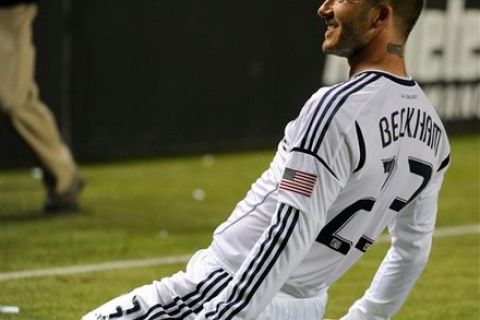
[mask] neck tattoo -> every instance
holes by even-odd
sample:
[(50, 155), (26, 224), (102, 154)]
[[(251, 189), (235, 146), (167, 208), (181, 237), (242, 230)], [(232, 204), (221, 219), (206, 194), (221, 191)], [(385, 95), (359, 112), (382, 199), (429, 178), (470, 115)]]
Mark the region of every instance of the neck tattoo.
[(404, 47), (405, 46), (396, 44), (388, 43), (387, 46), (387, 51), (393, 54), (397, 55), (401, 58), (404, 58)]

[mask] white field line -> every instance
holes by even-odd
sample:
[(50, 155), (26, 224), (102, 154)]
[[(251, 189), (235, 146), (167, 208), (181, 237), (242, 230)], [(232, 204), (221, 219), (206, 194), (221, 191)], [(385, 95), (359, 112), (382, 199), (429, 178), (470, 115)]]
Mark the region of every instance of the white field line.
[[(434, 238), (441, 238), (448, 237), (465, 235), (474, 234), (480, 234), (480, 225), (465, 225), (463, 226), (437, 228), (434, 233)], [(383, 235), (378, 238), (377, 242), (389, 242), (391, 238), (387, 235)]]
[(20, 271), (16, 272), (10, 272), (0, 273), (0, 281), (26, 278), (50, 276), (68, 275), (82, 273), (94, 272), (118, 269), (128, 269), (162, 265), (178, 264), (187, 262), (190, 259), (191, 255), (181, 255), (177, 256), (163, 257), (133, 260), (124, 260), (93, 264), (83, 265), (45, 269)]
[[(93, 272), (104, 271), (117, 269), (129, 269), (163, 265), (167, 265), (185, 263), (190, 259), (191, 255), (177, 255), (179, 256), (162, 257), (145, 259), (131, 260), (116, 261), (94, 264), (82, 265), (66, 267), (62, 267), (47, 269), (33, 270), (29, 270), (14, 272), (10, 272), (0, 273), (0, 281), (37, 277), (54, 276), (75, 274)], [(435, 232), (433, 237), (438, 238), (475, 234), (480, 234), (480, 225), (466, 225), (464, 226), (439, 228)], [(385, 242), (389, 241), (389, 237), (386, 235), (380, 237), (376, 242)]]

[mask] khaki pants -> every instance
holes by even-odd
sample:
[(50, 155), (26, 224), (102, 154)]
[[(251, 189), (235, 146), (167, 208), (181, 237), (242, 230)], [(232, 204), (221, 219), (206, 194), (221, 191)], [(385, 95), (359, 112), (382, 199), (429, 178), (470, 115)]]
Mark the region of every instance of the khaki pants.
[(0, 7), (0, 110), (9, 116), (16, 130), (33, 150), (48, 173), (55, 178), (55, 192), (63, 194), (71, 185), (77, 170), (70, 151), (63, 142), (52, 114), (48, 108), (40, 101), (37, 86), (34, 79), (35, 59), (35, 50), (32, 40), (32, 24), (38, 9), (35, 4), (23, 4), (10, 7)]

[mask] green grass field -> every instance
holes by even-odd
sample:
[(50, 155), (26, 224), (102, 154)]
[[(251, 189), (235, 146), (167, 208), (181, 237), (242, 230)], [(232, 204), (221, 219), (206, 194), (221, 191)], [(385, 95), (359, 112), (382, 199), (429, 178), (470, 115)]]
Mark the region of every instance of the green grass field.
[[(82, 171), (88, 183), (82, 198), (83, 211), (78, 215), (47, 216), (39, 211), (43, 198), (43, 191), (40, 181), (34, 179), (28, 170), (0, 171), (0, 273), (96, 263), (112, 261), (189, 254), (209, 244), (212, 230), (227, 217), (234, 206), (244, 195), (249, 186), (268, 165), (274, 152), (263, 152), (217, 155), (213, 159), (198, 156), (83, 166)], [(20, 313), (14, 315), (0, 314), (0, 319), (78, 320), (83, 313), (112, 297), (183, 268), (183, 264), (57, 276), (52, 276), (0, 281), (0, 305), (15, 305), (21, 308)], [(477, 233), (435, 239), (430, 262), (405, 305), (395, 318), (401, 320), (480, 319), (480, 239)], [(440, 204), (438, 227), (480, 224), (479, 197), (480, 176), (479, 171), (479, 135), (452, 138), (453, 162), (444, 184)], [(339, 318), (356, 299), (362, 295), (388, 247), (387, 243), (377, 243), (348, 274), (331, 288), (327, 317)], [(206, 195), (203, 201), (195, 200), (191, 193), (196, 189), (203, 189)]]

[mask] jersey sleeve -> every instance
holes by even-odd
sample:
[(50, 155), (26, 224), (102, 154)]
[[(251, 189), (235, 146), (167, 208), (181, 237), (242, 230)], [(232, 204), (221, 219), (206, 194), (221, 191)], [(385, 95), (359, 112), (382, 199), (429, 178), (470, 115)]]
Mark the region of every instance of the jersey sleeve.
[(336, 128), (339, 123), (333, 123), (325, 137), (331, 140), (315, 152), (306, 148), (301, 148), (302, 135), (294, 142), (288, 154), (282, 178), (278, 186), (278, 204), (270, 225), (263, 233), (227, 287), (213, 300), (204, 305), (204, 310), (196, 319), (220, 320), (225, 319), (255, 319), (271, 301), (289, 277), (292, 272), (301, 262), (310, 250), (312, 245), (326, 221), (326, 212), (337, 196), (344, 184), (350, 170), (350, 154), (345, 145), (344, 135), (340, 133), (342, 129)]
[(379, 268), (369, 288), (361, 299), (357, 300), (348, 313), (342, 320), (388, 320), (400, 309), (428, 261), (436, 219), (438, 196), (440, 190), (447, 165), (444, 160), (440, 168), (439, 173), (419, 197), (389, 224), (388, 229), (391, 236), (391, 246)]

